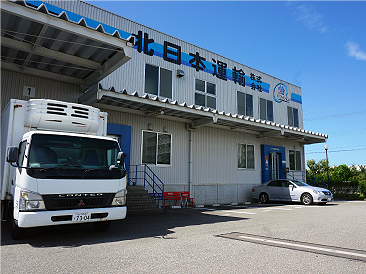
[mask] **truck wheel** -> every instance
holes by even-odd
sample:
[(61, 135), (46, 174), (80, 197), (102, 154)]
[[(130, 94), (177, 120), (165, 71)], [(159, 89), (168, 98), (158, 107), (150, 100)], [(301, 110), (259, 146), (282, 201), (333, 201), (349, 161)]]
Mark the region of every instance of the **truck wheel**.
[(99, 222), (95, 222), (93, 223), (94, 227), (95, 230), (98, 231), (107, 231), (110, 225), (111, 221), (101, 221)]
[(21, 228), (17, 225), (16, 221), (12, 218), (11, 217), (10, 230), (11, 238), (14, 240), (19, 240), (25, 238), (27, 235), (27, 229), (25, 228)]

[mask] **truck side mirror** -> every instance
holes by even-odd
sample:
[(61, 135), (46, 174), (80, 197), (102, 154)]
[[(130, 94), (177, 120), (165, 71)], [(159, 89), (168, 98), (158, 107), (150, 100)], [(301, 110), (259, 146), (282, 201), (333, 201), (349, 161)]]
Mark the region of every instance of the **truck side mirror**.
[(125, 156), (126, 158), (127, 156), (128, 155), (123, 152), (119, 152), (117, 156), (117, 164), (120, 166), (124, 165)]
[[(126, 156), (128, 155), (123, 152), (119, 152), (117, 156), (117, 162), (118, 166), (124, 166), (125, 157), (128, 157)], [(126, 175), (126, 171), (123, 167), (123, 170), (121, 170), (121, 175), (123, 179)]]
[(6, 161), (10, 163), (13, 163), (18, 161), (18, 147), (9, 147), (7, 150), (7, 156)]

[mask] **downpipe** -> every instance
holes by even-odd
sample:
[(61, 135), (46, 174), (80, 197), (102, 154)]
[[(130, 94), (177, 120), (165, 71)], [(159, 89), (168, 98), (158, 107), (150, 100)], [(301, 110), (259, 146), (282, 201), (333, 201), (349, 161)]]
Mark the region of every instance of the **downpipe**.
[(191, 127), (191, 125), (187, 123), (186, 124), (186, 128), (189, 132), (190, 136), (189, 137), (189, 191), (192, 198), (193, 194), (193, 188), (192, 184), (193, 176), (193, 131), (195, 131), (195, 129)]

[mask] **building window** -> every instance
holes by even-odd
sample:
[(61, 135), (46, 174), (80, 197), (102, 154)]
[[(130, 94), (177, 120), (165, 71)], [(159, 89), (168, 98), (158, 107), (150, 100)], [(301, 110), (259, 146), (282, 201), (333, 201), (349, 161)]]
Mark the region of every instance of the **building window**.
[(239, 91), (237, 91), (237, 112), (239, 115), (243, 115), (253, 117), (253, 97), (252, 95), (243, 93)]
[(290, 149), (289, 154), (290, 170), (299, 171), (301, 171), (301, 156), (300, 151), (291, 150)]
[(172, 98), (172, 71), (159, 67), (148, 64), (146, 64), (145, 67), (145, 93), (151, 94), (167, 98)]
[(272, 101), (261, 98), (260, 97), (259, 106), (260, 119), (274, 122), (273, 109), (273, 103)]
[(214, 109), (216, 109), (216, 88), (215, 84), (214, 84), (204, 81), (197, 79), (195, 79), (195, 105), (207, 107)]
[(245, 169), (245, 168), (249, 169), (253, 169), (255, 168), (254, 161), (254, 145), (250, 145), (238, 143), (238, 168), (240, 168)]
[(143, 131), (142, 155), (142, 164), (168, 165), (172, 164), (171, 163), (171, 134), (150, 132), (148, 131)]
[(298, 129), (299, 125), (299, 120), (298, 109), (290, 107), (287, 107), (288, 113), (288, 125), (290, 126), (297, 127)]

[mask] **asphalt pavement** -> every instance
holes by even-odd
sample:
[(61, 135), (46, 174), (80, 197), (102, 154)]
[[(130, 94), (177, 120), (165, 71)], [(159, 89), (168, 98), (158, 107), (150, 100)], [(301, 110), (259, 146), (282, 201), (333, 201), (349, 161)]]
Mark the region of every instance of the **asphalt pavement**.
[(337, 201), (324, 205), (304, 206), (300, 204), (260, 204), (196, 208), (167, 209), (160, 215), (135, 216), (113, 222), (107, 232), (96, 232), (91, 224), (56, 226), (31, 229), (26, 239), (15, 241), (11, 239), (8, 231), (7, 222), (2, 222), (1, 241), (1, 273), (43, 273), (47, 272), (60, 273), (237, 273), (297, 273), (301, 272), (352, 273), (366, 273), (366, 201)]

